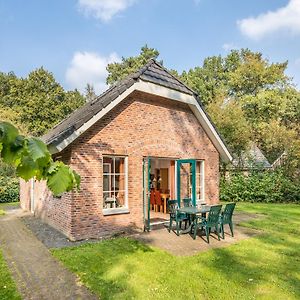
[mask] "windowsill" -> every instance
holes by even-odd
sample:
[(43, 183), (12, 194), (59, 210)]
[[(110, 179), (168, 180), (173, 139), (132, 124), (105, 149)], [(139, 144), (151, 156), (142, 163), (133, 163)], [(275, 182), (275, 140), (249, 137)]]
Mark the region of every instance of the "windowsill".
[(123, 214), (127, 214), (129, 213), (129, 209), (127, 208), (110, 208), (106, 209), (103, 209), (103, 215), (105, 216), (110, 215)]

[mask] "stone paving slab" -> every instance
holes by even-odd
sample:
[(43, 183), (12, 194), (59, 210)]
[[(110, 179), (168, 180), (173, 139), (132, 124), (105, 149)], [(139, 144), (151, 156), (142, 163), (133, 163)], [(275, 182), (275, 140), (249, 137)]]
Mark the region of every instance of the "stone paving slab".
[(5, 216), (0, 218), (0, 247), (2, 248), (4, 257), (8, 264), (23, 299), (38, 300), (49, 299), (53, 300), (68, 299), (99, 299), (82, 285), (78, 277), (66, 269), (50, 254), (48, 250), (33, 234), (23, 223), (19, 218), (23, 215), (20, 210), (7, 211)]
[(217, 236), (214, 232), (210, 236), (210, 244), (207, 243), (204, 233), (197, 236), (195, 241), (190, 234), (185, 234), (178, 236), (172, 231), (169, 233), (166, 226), (161, 226), (149, 232), (133, 235), (132, 237), (148, 245), (160, 248), (176, 256), (187, 256), (194, 255), (200, 252), (206, 251), (211, 249), (225, 247), (251, 237), (258, 235), (260, 231), (240, 226), (238, 225), (242, 222), (246, 222), (256, 218), (260, 218), (263, 216), (247, 213), (236, 213), (233, 218), (234, 222), (234, 237), (231, 236), (228, 225), (225, 225), (225, 239), (218, 240)]

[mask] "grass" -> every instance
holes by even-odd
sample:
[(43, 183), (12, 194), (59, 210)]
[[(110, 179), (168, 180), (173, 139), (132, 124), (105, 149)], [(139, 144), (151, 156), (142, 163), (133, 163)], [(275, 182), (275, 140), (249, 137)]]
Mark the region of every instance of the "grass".
[(263, 214), (266, 218), (256, 219), (244, 225), (253, 228), (261, 230), (263, 234), (224, 248), (210, 250), (190, 257), (176, 257), (159, 249), (149, 247), (131, 239), (121, 238), (106, 241), (94, 244), (87, 244), (77, 247), (52, 250), (53, 255), (59, 259), (72, 271), (79, 275), (82, 282), (102, 299), (300, 299), (300, 205), (282, 204), (261, 204), (239, 203), (237, 209), (241, 211)]
[(5, 210), (10, 207), (14, 207), (19, 206), (19, 202), (10, 202), (6, 203), (0, 203), (0, 216), (6, 215), (5, 214)]
[(16, 207), (20, 205), (20, 202), (3, 202), (5, 203), (0, 203), (0, 209), (3, 209), (4, 210), (9, 207)]
[(16, 288), (16, 286), (9, 272), (8, 268), (0, 250), (0, 299), (3, 300), (8, 300), (21, 299), (21, 298)]
[[(20, 295), (17, 290), (6, 263), (3, 257), (1, 249), (0, 250), (0, 299), (3, 300), (8, 300), (21, 299)], [(5, 209), (10, 206), (18, 206), (20, 202), (14, 202), (10, 203), (0, 203), (0, 216), (5, 214)]]

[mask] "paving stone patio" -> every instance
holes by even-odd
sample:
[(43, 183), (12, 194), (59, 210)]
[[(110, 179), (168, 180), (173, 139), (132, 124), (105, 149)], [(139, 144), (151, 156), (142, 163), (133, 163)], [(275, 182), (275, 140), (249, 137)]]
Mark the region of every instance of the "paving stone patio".
[(178, 236), (172, 231), (169, 233), (165, 225), (158, 226), (151, 231), (146, 233), (132, 235), (132, 237), (151, 246), (157, 247), (169, 252), (170, 253), (177, 256), (187, 256), (211, 249), (225, 247), (245, 239), (250, 238), (260, 233), (259, 231), (240, 226), (240, 223), (249, 221), (257, 218), (261, 218), (264, 216), (247, 213), (237, 213), (233, 216), (234, 226), (234, 237), (231, 237), (230, 231), (226, 224), (225, 229), (225, 239), (218, 240), (217, 236), (214, 232), (210, 236), (210, 243), (206, 243), (206, 238), (202, 232), (197, 237), (195, 241), (190, 234), (186, 234)]
[[(138, 232), (127, 234), (124, 233), (120, 236), (129, 236), (151, 246), (157, 247), (167, 251), (174, 255), (183, 256), (193, 255), (200, 252), (215, 248), (225, 247), (245, 239), (250, 238), (260, 233), (259, 231), (240, 226), (241, 222), (245, 222), (259, 218), (263, 218), (263, 215), (236, 212), (233, 218), (234, 222), (234, 232), (235, 236), (231, 237), (229, 229), (226, 225), (225, 228), (225, 239), (220, 241), (217, 240), (217, 235), (212, 232), (210, 239), (210, 244), (206, 243), (206, 238), (200, 234), (195, 241), (189, 234), (177, 236), (174, 232), (169, 233), (165, 225), (156, 226), (151, 232)], [(102, 240), (85, 240), (74, 242), (71, 241), (61, 233), (50, 226), (44, 223), (39, 219), (27, 214), (26, 216), (22, 217), (22, 221), (47, 248), (58, 248), (76, 246), (85, 243), (98, 242)]]

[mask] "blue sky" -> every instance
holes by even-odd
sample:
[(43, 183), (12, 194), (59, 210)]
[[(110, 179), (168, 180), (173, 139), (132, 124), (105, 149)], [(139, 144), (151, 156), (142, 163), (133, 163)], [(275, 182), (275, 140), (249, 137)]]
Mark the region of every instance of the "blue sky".
[(122, 57), (136, 55), (142, 45), (147, 44), (158, 49), (165, 66), (180, 71), (202, 64), (204, 57), (220, 54), (225, 55), (232, 48), (248, 47), (253, 50), (262, 52), (271, 61), (277, 62), (289, 60), (288, 74), (294, 77), (294, 81), (300, 86), (300, 0), (274, 0), (270, 1), (254, 0), (249, 1), (233, 0), (75, 0), (54, 0), (50, 1), (32, 0), (0, 0), (0, 72), (14, 71), (18, 76), (25, 76), (32, 70), (41, 66), (54, 73), (57, 80), (67, 89), (76, 88), (83, 90), (87, 82), (94, 84), (98, 93), (106, 88), (105, 83), (106, 72), (105, 67), (108, 62), (117, 61)]

